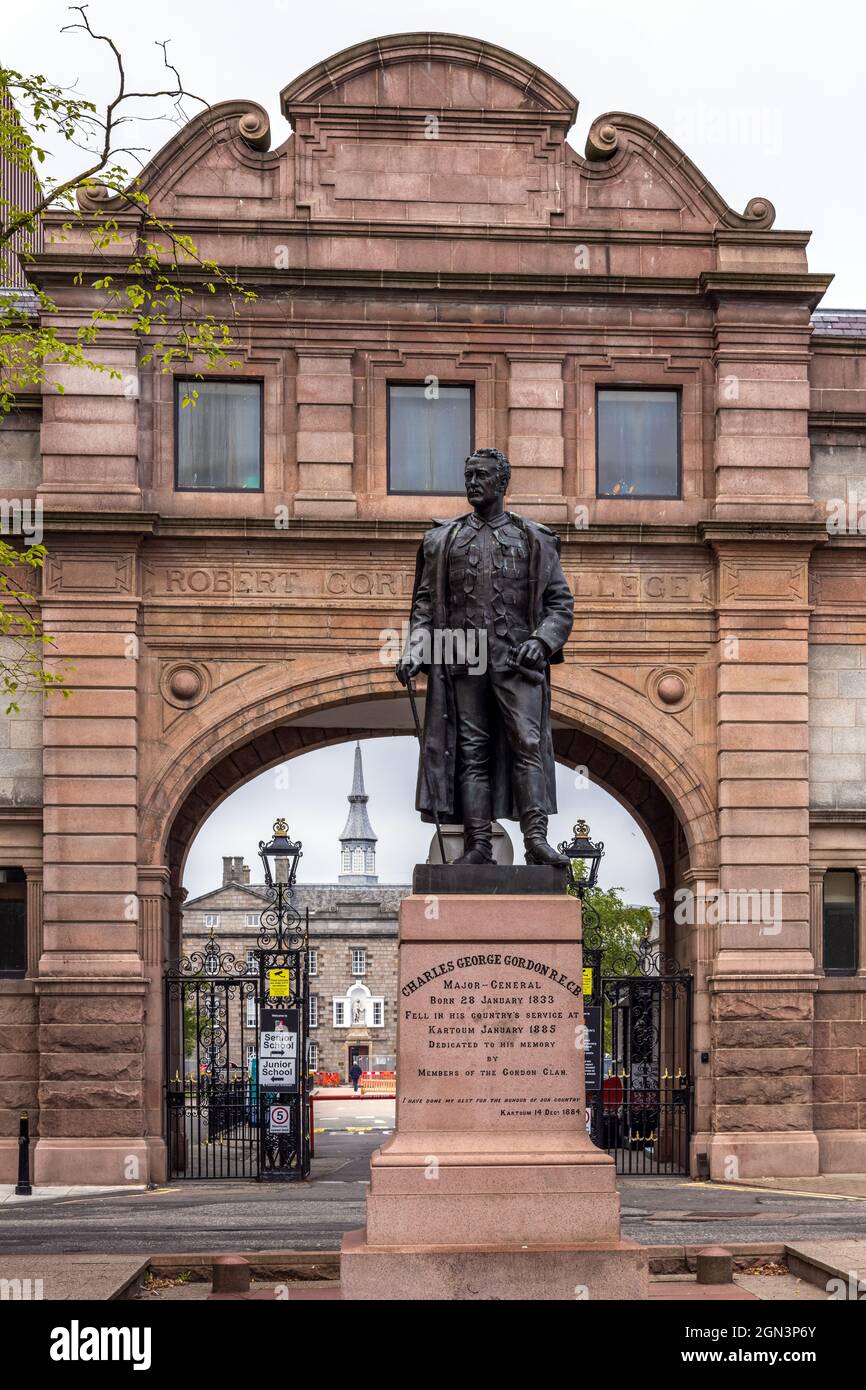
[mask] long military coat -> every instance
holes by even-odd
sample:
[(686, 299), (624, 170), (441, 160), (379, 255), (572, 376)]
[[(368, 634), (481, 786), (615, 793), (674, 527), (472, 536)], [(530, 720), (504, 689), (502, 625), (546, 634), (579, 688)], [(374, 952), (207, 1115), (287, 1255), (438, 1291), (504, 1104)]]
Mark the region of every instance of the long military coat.
[[(427, 676), (424, 742), (426, 769), (420, 761), (415, 805), (425, 821), (432, 821), (434, 806), (443, 822), (463, 823), (459, 781), (456, 775), (457, 721), (451, 673), (447, 664), (429, 660), (434, 651), (434, 632), (448, 630), (448, 564), (451, 545), (469, 513), (450, 520), (437, 521), (424, 537), (418, 552), (407, 645), (407, 651), (427, 657), (422, 666)], [(524, 532), (529, 548), (528, 607), (533, 636), (542, 640), (550, 653), (549, 662), (562, 662), (562, 650), (573, 626), (573, 598), (561, 567), (559, 538), (545, 525), (508, 513), (510, 519)], [(492, 713), (491, 787), (493, 816), (497, 819), (518, 819), (511, 779), (511, 758), (507, 737), (494, 702)], [(544, 704), (542, 738), (548, 813), (556, 812), (555, 765), (550, 726), (550, 688), (549, 665), (545, 669), (543, 684)]]

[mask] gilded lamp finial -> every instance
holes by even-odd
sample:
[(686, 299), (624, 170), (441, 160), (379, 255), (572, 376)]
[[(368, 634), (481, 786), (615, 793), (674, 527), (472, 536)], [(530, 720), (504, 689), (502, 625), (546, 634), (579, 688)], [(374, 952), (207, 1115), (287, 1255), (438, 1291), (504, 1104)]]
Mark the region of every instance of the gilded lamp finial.
[(284, 818), (280, 817), (275, 820), (273, 827), (273, 835), (283, 837), (288, 835), (289, 826), (287, 822)]

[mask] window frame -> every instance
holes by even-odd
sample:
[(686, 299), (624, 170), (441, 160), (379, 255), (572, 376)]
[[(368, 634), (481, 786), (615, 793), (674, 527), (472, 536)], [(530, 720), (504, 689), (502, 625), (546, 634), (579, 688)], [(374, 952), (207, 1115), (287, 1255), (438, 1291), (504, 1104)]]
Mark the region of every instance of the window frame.
[(311, 992), (308, 995), (308, 1019), (307, 1017), (308, 1028), (318, 1028), (320, 1024), (320, 994)]
[[(465, 496), (465, 490), (461, 488), (454, 491), (440, 492), (419, 491), (414, 489), (397, 489), (391, 487), (392, 457), (392, 404), (391, 387), (426, 387), (426, 379), (417, 380), (387, 377), (385, 381), (386, 405), (385, 453), (386, 471), (386, 496), (426, 497)], [(467, 457), (471, 455), (476, 446), (476, 405), (475, 382), (444, 380), (438, 377), (439, 387), (458, 388), (469, 392), (470, 441)]]
[[(198, 378), (178, 375), (172, 377), (173, 403), (173, 488), (175, 493), (191, 493), (209, 495), (229, 494), (233, 495), (260, 494), (264, 492), (264, 449), (265, 415), (264, 410), (265, 378), (261, 376), (229, 375), (220, 374)], [(255, 488), (239, 488), (231, 487), (209, 488), (194, 487), (179, 484), (179, 427), (181, 406), (179, 386), (185, 383), (193, 387), (205, 383), (218, 383), (258, 385), (259, 391), (259, 486)]]
[(318, 966), (319, 947), (308, 947), (307, 958), (307, 973), (309, 978), (317, 978), (319, 973)]
[[(594, 430), (595, 456), (595, 500), (604, 502), (683, 501), (683, 388), (681, 383), (659, 384), (622, 381), (613, 382), (595, 381), (594, 388), (595, 425)], [(600, 452), (599, 445), (600, 411), (598, 406), (601, 391), (610, 392), (639, 392), (643, 394), (664, 393), (676, 395), (676, 492), (671, 494), (659, 494), (641, 493), (616, 495), (599, 491)]]
[[(367, 974), (367, 948), (351, 948), (350, 972), (354, 980), (363, 979)], [(355, 969), (355, 959), (356, 955), (362, 957), (362, 969), (358, 970)]]
[(23, 921), (23, 964), (20, 968), (8, 969), (0, 969), (0, 980), (26, 979), (28, 971), (30, 948), (27, 891), (27, 872), (19, 865), (5, 864), (0, 866), (6, 872), (13, 872), (21, 876), (6, 880), (6, 883), (17, 883), (22, 885), (23, 891), (20, 896), (9, 895), (4, 901), (20, 904), (23, 910), (21, 914)]
[[(821, 931), (821, 963), (824, 975), (830, 978), (851, 978), (857, 976), (860, 966), (860, 924), (861, 902), (860, 873), (849, 865), (830, 865), (824, 870), (821, 881), (822, 892)], [(854, 885), (853, 914), (852, 932), (853, 936), (853, 954), (854, 962), (852, 966), (836, 967), (826, 965), (827, 949), (827, 915), (826, 878), (829, 873), (847, 873), (853, 875)]]

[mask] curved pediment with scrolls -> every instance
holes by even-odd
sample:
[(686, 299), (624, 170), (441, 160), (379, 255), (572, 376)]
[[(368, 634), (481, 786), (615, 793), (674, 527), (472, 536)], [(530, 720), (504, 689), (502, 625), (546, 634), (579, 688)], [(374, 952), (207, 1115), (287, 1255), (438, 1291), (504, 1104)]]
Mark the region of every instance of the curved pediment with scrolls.
[[(754, 197), (742, 213), (731, 208), (672, 139), (651, 122), (625, 112), (608, 113), (592, 123), (583, 156), (565, 138), (577, 115), (577, 100), (562, 84), (531, 62), (495, 45), (458, 35), (413, 33), (387, 36), (353, 46), (313, 66), (283, 89), (280, 104), (293, 133), (272, 152), (268, 114), (255, 102), (229, 101), (203, 111), (158, 152), (138, 181), (161, 214), (221, 218), (284, 218), (324, 224), (335, 221), (412, 226), (587, 229), (605, 231), (768, 232), (775, 215), (768, 198)], [(84, 196), (84, 207), (102, 213), (108, 205), (97, 188)]]

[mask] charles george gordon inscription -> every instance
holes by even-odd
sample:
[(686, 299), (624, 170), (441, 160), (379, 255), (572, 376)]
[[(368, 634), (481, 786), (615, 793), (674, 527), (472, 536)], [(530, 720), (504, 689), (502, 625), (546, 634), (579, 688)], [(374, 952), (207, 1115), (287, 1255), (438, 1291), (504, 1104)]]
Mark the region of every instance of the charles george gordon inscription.
[(448, 958), (439, 946), (405, 947), (400, 1002), (399, 1125), (400, 1129), (574, 1129), (583, 1116), (583, 1006), (576, 952), (565, 943), (539, 943), (536, 948), (469, 949)]

